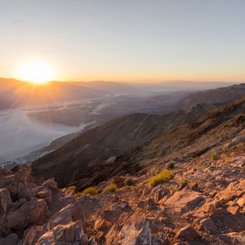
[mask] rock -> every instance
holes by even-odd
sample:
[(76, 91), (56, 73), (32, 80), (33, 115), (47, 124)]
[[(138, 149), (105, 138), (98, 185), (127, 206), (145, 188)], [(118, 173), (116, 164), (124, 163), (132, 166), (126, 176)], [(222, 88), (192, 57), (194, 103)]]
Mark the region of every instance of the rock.
[(192, 182), (189, 184), (189, 188), (194, 191), (199, 191), (198, 183), (194, 182)]
[(29, 201), (30, 200), (33, 195), (34, 197), (34, 192), (33, 194), (27, 183), (19, 183), (18, 186), (17, 193), (18, 199), (25, 199)]
[(153, 219), (147, 218), (143, 212), (137, 212), (132, 215), (124, 222), (122, 226), (118, 224), (113, 226), (107, 234), (106, 237), (106, 244), (109, 245), (117, 244), (128, 245), (151, 244), (163, 244), (165, 238), (159, 233), (162, 229), (162, 224), (157, 219)]
[(1, 238), (0, 236), (0, 244), (3, 245), (17, 245), (18, 238), (16, 234), (14, 233), (12, 234), (11, 234), (5, 238)]
[(245, 231), (241, 231), (243, 232), (233, 232), (225, 234), (222, 236), (221, 237), (223, 240), (229, 244), (242, 245), (244, 245), (245, 243)]
[(216, 197), (220, 199), (221, 200), (225, 203), (233, 200), (237, 198), (240, 198), (245, 192), (245, 180), (240, 180), (238, 183), (234, 182), (230, 183), (228, 187), (224, 190), (218, 193)]
[(151, 192), (152, 197), (155, 202), (158, 202), (159, 201), (168, 194), (169, 194), (169, 191), (164, 189), (163, 188), (161, 185), (157, 185), (159, 186), (154, 187)]
[(31, 223), (33, 224), (37, 224), (42, 221), (45, 217), (47, 208), (46, 203), (44, 200), (40, 199), (32, 198), (31, 201), (22, 200), (21, 203), (15, 204), (15, 208), (14, 206), (12, 211), (12, 208), (7, 215), (6, 218), (7, 229), (21, 229), (25, 227), (29, 224)]
[(25, 233), (23, 241), (23, 245), (31, 245), (36, 244), (37, 241), (39, 237), (45, 233), (45, 230), (43, 226), (33, 226)]
[(168, 198), (164, 204), (164, 207), (172, 212), (172, 211), (177, 214), (181, 214), (188, 211), (195, 209), (205, 198), (199, 193), (191, 190), (189, 189), (183, 189), (183, 190), (175, 192), (169, 199)]
[(217, 227), (214, 222), (211, 218), (207, 218), (200, 221), (200, 230), (208, 232), (212, 234), (213, 234), (217, 233), (218, 229), (217, 231)]
[(0, 214), (3, 214), (7, 212), (7, 211), (10, 207), (12, 203), (12, 202), (9, 191), (5, 188), (1, 188), (0, 191)]
[(42, 183), (42, 186), (50, 188), (52, 190), (57, 190), (57, 184), (55, 180), (53, 179), (55, 178), (51, 178)]
[(232, 215), (236, 215), (238, 213), (239, 207), (237, 206), (230, 206), (227, 208), (227, 212), (231, 213)]
[(176, 238), (177, 238), (184, 241), (192, 241), (198, 238), (200, 238), (200, 236), (193, 227), (189, 225), (190, 226), (187, 226), (183, 228), (177, 233)]
[(51, 204), (52, 202), (52, 193), (50, 189), (44, 188), (46, 189), (40, 190), (40, 191), (36, 193), (36, 197), (43, 199), (48, 203), (46, 204)]
[(66, 225), (60, 225), (56, 226), (53, 230), (51, 230), (40, 237), (37, 243), (38, 244), (76, 244), (86, 245), (88, 244), (88, 240), (87, 236), (84, 232), (83, 230), (81, 221), (75, 221), (77, 222), (72, 222)]
[(80, 220), (84, 223), (84, 219), (82, 207), (80, 203), (74, 204), (76, 205), (70, 204), (68, 205), (59, 211), (59, 212), (52, 216), (49, 222), (49, 224), (51, 228), (56, 226), (59, 224), (64, 224), (64, 225), (74, 221)]
[(245, 204), (245, 193), (242, 197), (237, 200), (237, 202), (236, 202), (239, 207), (243, 208)]

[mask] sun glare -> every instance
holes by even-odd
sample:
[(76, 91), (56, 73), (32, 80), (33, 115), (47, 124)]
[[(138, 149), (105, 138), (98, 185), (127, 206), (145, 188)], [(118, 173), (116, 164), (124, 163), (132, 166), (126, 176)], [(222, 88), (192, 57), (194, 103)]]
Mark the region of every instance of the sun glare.
[(20, 79), (26, 81), (30, 82), (34, 84), (44, 84), (50, 81), (55, 79), (55, 73), (53, 68), (48, 64), (44, 62), (40, 61), (30, 61), (21, 65), (18, 71), (18, 75)]

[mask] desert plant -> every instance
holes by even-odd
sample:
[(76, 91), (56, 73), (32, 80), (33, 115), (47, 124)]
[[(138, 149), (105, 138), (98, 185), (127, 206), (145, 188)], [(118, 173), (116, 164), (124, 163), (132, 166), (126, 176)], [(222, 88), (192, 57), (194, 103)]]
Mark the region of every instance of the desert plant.
[(189, 183), (188, 179), (185, 179), (180, 182), (180, 187), (183, 188), (189, 185)]
[(94, 187), (90, 187), (86, 188), (83, 192), (84, 194), (91, 195), (96, 195), (98, 193), (98, 189)]
[(163, 170), (158, 174), (152, 177), (149, 181), (150, 185), (155, 186), (156, 186), (162, 183), (170, 181), (172, 178), (173, 180), (174, 175), (172, 171), (168, 169), (165, 169)]
[(218, 153), (216, 152), (215, 152), (211, 154), (211, 159), (214, 160), (218, 160), (220, 157)]
[(134, 181), (130, 178), (126, 178), (128, 179), (125, 179), (124, 184), (126, 186), (130, 186), (134, 185)]
[(169, 162), (166, 166), (166, 168), (170, 170), (173, 169), (174, 169), (175, 165), (175, 163), (173, 162)]
[(117, 190), (117, 185), (115, 184), (111, 184), (107, 186), (106, 187), (105, 189), (110, 192), (113, 192)]

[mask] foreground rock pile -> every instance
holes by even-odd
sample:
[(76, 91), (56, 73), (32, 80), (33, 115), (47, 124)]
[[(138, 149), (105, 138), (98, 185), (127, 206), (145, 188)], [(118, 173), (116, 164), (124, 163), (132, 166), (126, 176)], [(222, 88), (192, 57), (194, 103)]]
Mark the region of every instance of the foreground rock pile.
[[(175, 162), (173, 170), (174, 178), (168, 182), (153, 187), (149, 183), (149, 179), (161, 169), (165, 167), (165, 163), (151, 167), (146, 173), (139, 173), (135, 176), (120, 176), (98, 185), (99, 193), (93, 196), (80, 193), (75, 194), (71, 192), (71, 188), (59, 190), (54, 180), (50, 179), (42, 182), (32, 178), (30, 167), (22, 167), (11, 170), (0, 170), (0, 244), (23, 244), (27, 245), (36, 244), (79, 244), (94, 245), (98, 244), (115, 245), (126, 245), (195, 244), (245, 244), (245, 154), (241, 153), (234, 155), (221, 157), (220, 159), (214, 160), (209, 157), (193, 159), (183, 162)], [(112, 183), (117, 183), (118, 189), (112, 192), (104, 187)]]

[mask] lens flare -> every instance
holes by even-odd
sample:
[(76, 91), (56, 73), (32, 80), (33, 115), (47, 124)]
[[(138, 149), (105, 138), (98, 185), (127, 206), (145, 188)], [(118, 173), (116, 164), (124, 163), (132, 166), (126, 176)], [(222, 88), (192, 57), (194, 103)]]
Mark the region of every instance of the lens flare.
[(23, 63), (18, 70), (18, 77), (22, 80), (30, 82), (34, 84), (44, 84), (55, 79), (55, 72), (53, 68), (47, 63), (40, 61), (39, 61), (33, 60), (35, 61), (30, 61), (26, 63)]

